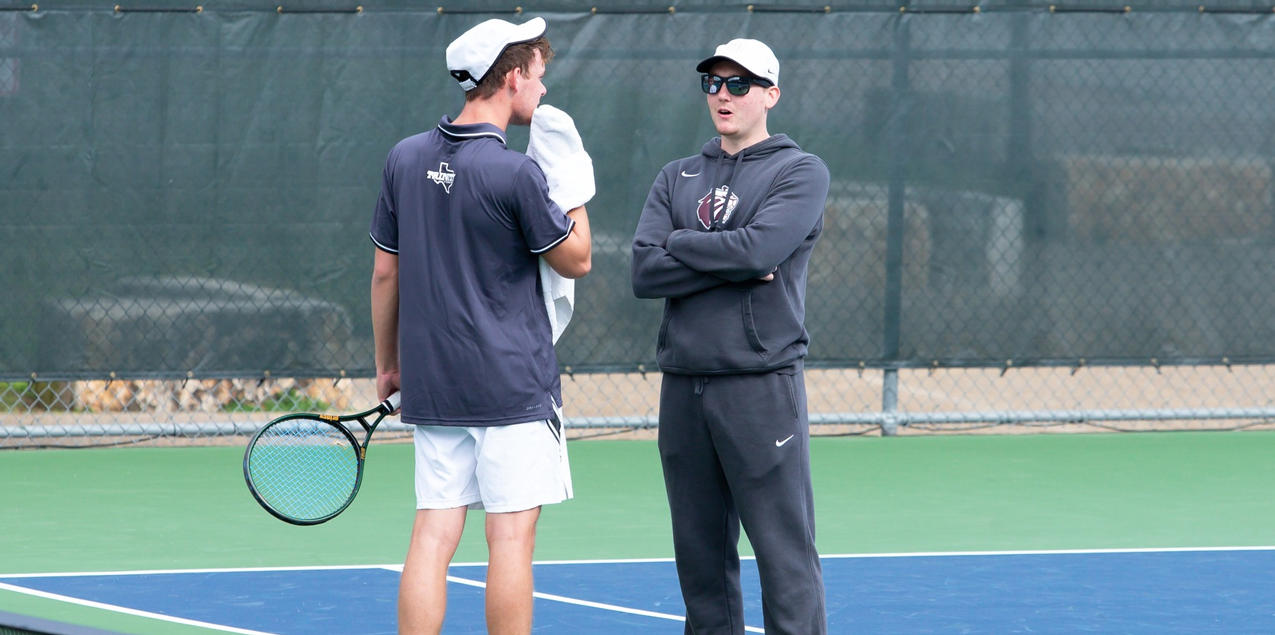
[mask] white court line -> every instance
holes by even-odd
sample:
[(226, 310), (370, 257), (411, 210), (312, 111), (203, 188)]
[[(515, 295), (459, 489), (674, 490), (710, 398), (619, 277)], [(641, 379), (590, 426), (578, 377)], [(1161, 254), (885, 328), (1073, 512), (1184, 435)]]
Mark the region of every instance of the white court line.
[[(1275, 546), (1222, 546), (1216, 547), (1119, 548), (1107, 549), (1012, 550), (949, 552), (898, 552), (851, 554), (820, 554), (820, 559), (889, 558), (943, 557), (1021, 555), (1117, 554), (1132, 553), (1220, 552), (1237, 551), (1275, 551)], [(560, 560), (535, 561), (534, 565), (620, 564), (667, 563), (675, 562), (674, 558), (647, 558), (643, 559)], [(486, 566), (482, 561), (475, 563), (455, 563), (450, 566)], [(756, 556), (740, 556), (740, 560), (756, 560)], [(401, 564), (397, 570), (401, 571)]]
[[(655, 612), (584, 600), (539, 592), (533, 592), (533, 597), (541, 599), (592, 608), (646, 617), (650, 617), (682, 622), (685, 622), (685, 617), (676, 615)], [(486, 589), (486, 583), (452, 576), (446, 576), (449, 582)], [(745, 632), (765, 633), (764, 629), (753, 627), (745, 626)]]
[[(1128, 553), (1226, 552), (1231, 551), (1275, 551), (1275, 546), (1222, 546), (1216, 547), (1122, 548), (1110, 549), (1030, 550), (976, 551), (952, 552), (903, 552), (848, 554), (820, 554), (821, 559), (946, 557), (1017, 555), (1119, 554)], [(383, 564), (379, 565), (349, 565), (188, 569), (36, 573), (0, 573), (0, 578), (22, 578), (172, 574), (307, 571), (383, 569), (401, 573), (403, 564)], [(642, 558), (638, 559), (556, 560), (533, 561), (535, 565), (628, 564), (659, 563), (673, 563), (674, 558)], [(450, 563), (450, 567), (475, 567), (486, 566), (487, 562), (467, 562), (463, 563)], [(740, 560), (756, 560), (755, 556), (740, 556)]]
[(262, 567), (230, 568), (206, 568), (162, 570), (138, 570), (94, 572), (66, 572), (44, 573), (9, 574), (0, 573), (0, 578), (35, 578), (58, 577), (120, 576), (179, 574), (234, 573), (305, 571), (354, 570), (375, 569), (396, 566), (401, 570), (401, 565), (341, 565), (333, 566), (322, 566)]
[[(533, 592), (533, 597), (541, 599), (597, 609), (618, 612), (633, 615), (685, 622), (685, 617), (676, 615), (656, 612), (585, 600), (540, 592)], [(653, 560), (595, 561), (565, 562), (538, 562), (534, 564), (582, 564), (586, 562), (593, 564), (607, 563), (656, 562), (672, 562), (672, 559), (657, 559)], [(485, 589), (486, 583), (454, 576), (445, 576), (448, 582)], [(402, 565), (387, 565), (381, 568), (402, 573)], [(765, 633), (763, 629), (745, 626), (745, 631), (752, 632)], [(465, 563), (451, 566), (466, 566), (485, 565), (485, 563)]]
[(0, 583), (0, 590), (6, 590), (38, 597), (66, 602), (72, 604), (180, 624), (204, 628), (243, 635), (278, 635), (271, 633), (231, 627), (193, 620), (179, 618), (107, 604), (25, 588), (4, 583)]
[(1275, 551), (1275, 546), (1248, 546), (1246, 547), (1204, 547), (1092, 549), (1052, 550), (1020, 550), (957, 552), (932, 552), (861, 554), (848, 554), (820, 555), (821, 559), (880, 558), (892, 558), (986, 556), (1019, 555), (1064, 555), (1109, 554), (1158, 553), (1250, 551)]

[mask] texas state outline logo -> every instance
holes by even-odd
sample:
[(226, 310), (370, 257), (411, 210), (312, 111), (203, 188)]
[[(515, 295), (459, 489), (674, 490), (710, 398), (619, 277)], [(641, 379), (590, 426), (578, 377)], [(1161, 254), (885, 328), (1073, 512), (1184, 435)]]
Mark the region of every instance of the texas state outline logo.
[(438, 171), (427, 171), (427, 178), (444, 187), (446, 193), (450, 194), (450, 189), (454, 182), (455, 174), (450, 168), (448, 162), (440, 162)]

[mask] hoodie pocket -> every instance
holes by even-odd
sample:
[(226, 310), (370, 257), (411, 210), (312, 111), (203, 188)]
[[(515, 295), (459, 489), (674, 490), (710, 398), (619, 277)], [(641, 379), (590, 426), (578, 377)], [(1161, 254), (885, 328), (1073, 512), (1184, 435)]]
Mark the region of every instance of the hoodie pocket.
[(743, 326), (749, 342), (754, 351), (760, 354), (764, 357), (769, 355), (769, 351), (762, 341), (757, 329), (752, 305), (753, 291), (751, 290), (742, 296), (742, 308)]
[(667, 299), (663, 317), (657, 339), (657, 351), (662, 350), (666, 347), (667, 336), (670, 322), (678, 301), (674, 298)]
[(790, 302), (782, 278), (777, 277), (773, 281), (754, 286), (743, 296), (741, 308), (744, 330), (750, 349), (762, 357), (765, 363), (776, 362), (790, 354), (796, 355), (797, 350), (790, 350), (794, 345), (805, 343), (805, 333), (801, 318)]

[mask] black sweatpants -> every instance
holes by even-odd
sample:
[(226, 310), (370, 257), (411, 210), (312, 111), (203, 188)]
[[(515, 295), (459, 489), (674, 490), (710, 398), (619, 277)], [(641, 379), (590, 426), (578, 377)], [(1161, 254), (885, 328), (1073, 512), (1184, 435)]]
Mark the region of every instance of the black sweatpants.
[(686, 635), (744, 635), (738, 548), (741, 522), (754, 550), (760, 572), (765, 631), (769, 635), (822, 635), (827, 633), (825, 601), (821, 567), (815, 545), (815, 525), (809, 455), (809, 435), (804, 376), (799, 370), (758, 374), (697, 376), (664, 373), (660, 401), (658, 442), (672, 519), (677, 571), (687, 611)]

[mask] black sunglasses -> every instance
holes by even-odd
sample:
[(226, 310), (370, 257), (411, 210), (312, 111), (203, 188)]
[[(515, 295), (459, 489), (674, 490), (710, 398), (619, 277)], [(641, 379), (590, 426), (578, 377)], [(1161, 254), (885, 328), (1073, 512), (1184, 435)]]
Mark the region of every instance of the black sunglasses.
[(755, 84), (765, 87), (773, 86), (773, 83), (765, 79), (750, 77), (736, 76), (725, 78), (716, 75), (702, 74), (701, 79), (703, 92), (711, 95), (719, 92), (720, 88), (724, 84), (730, 94), (737, 96), (746, 95), (751, 89), (751, 85)]

